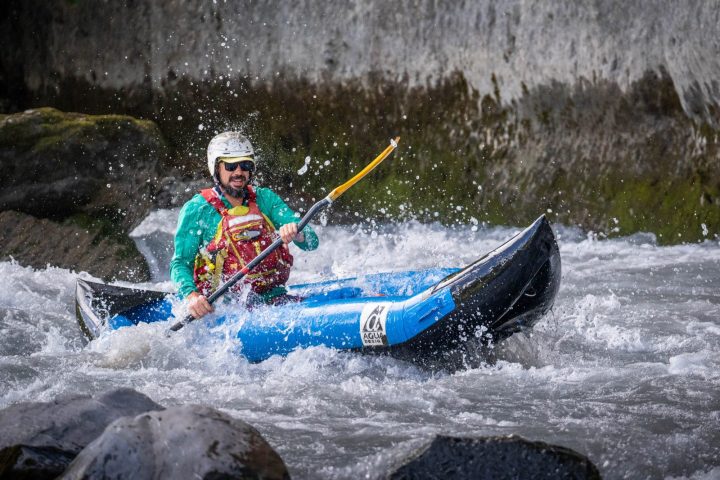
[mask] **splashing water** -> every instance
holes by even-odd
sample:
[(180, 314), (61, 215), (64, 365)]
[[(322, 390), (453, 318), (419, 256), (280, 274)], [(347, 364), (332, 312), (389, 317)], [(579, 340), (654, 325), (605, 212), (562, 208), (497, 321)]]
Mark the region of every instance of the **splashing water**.
[(305, 174), (308, 170), (310, 162), (311, 162), (311, 158), (310, 156), (306, 156), (304, 160), (304, 164), (303, 165), (297, 172), (297, 174), (301, 176)]
[[(116, 331), (85, 345), (74, 317), (73, 292), (76, 273), (52, 267), (37, 271), (9, 262), (0, 262), (0, 275), (8, 280), (0, 295), (0, 407), (22, 401), (48, 401), (63, 393), (95, 393), (117, 387), (133, 387), (164, 406), (200, 402), (222, 409), (254, 425), (280, 453), (295, 478), (376, 478), (384, 473), (399, 452), (407, 452), (434, 434), (470, 436), (518, 434), (527, 438), (567, 446), (589, 456), (605, 478), (720, 478), (720, 246), (715, 242), (659, 248), (648, 235), (600, 241), (563, 227), (558, 229), (564, 277), (554, 309), (528, 334), (516, 334), (498, 347), (497, 363), (455, 373), (429, 372), (392, 358), (364, 356), (315, 347), (252, 365), (239, 356), (232, 325), (210, 328), (198, 321), (166, 338), (166, 325), (145, 325)], [(315, 252), (296, 251), (292, 284), (372, 272), (465, 265), (521, 229), (517, 228), (484, 229), (472, 223), (462, 229), (407, 223), (369, 231), (354, 227), (317, 227), (322, 246)], [(156, 261), (155, 280), (142, 288), (170, 289), (167, 277), (168, 247), (174, 227), (175, 212), (161, 211), (132, 234), (152, 263)]]

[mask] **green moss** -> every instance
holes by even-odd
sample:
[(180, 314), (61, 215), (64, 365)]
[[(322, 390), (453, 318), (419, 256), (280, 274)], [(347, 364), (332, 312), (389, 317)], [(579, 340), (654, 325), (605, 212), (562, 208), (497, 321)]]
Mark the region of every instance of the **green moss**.
[(0, 121), (0, 147), (12, 148), (18, 150), (27, 149), (39, 153), (63, 148), (69, 140), (78, 139), (81, 143), (83, 137), (95, 133), (103, 135), (111, 141), (119, 135), (134, 129), (152, 134), (162, 143), (161, 136), (157, 127), (153, 122), (145, 120), (139, 120), (126, 115), (88, 115), (76, 113), (67, 113), (51, 108), (45, 107), (18, 114), (4, 116)]
[(97, 216), (93, 216), (86, 213), (77, 213), (64, 219), (63, 224), (70, 225), (74, 225), (96, 233), (100, 236), (105, 237), (110, 237), (117, 240), (123, 240), (127, 237), (125, 233), (112, 219), (103, 215)]
[[(245, 86), (247, 105), (256, 110), (237, 117), (235, 121), (249, 132), (267, 160), (265, 181), (294, 199), (296, 207), (309, 205), (362, 167), (380, 151), (389, 137), (398, 134), (402, 137), (400, 149), (373, 174), (345, 195), (333, 214), (344, 221), (416, 219), (448, 223), (467, 222), (471, 217), (494, 224), (524, 224), (546, 212), (552, 220), (578, 225), (610, 235), (622, 235), (642, 231), (655, 231), (662, 243), (701, 239), (703, 222), (710, 231), (717, 231), (719, 224), (710, 201), (702, 209), (696, 205), (700, 195), (698, 183), (675, 178), (662, 184), (662, 173), (681, 163), (686, 139), (659, 130), (650, 135), (641, 130), (643, 123), (660, 115), (676, 116), (679, 110), (665, 83), (649, 77), (621, 103), (614, 86), (583, 86), (577, 100), (557, 85), (539, 93), (535, 119), (517, 118), (513, 105), (503, 105), (497, 81), (492, 95), (478, 96), (459, 73), (433, 88), (403, 91), (402, 86), (369, 88), (353, 84), (327, 90), (310, 85), (286, 85), (286, 89), (257, 92)], [(612, 147), (629, 157), (625, 160), (588, 159), (578, 162), (577, 155), (595, 154), (594, 150), (572, 151), (580, 143), (615, 144), (613, 126), (605, 123), (612, 109), (619, 109), (623, 132), (635, 132), (626, 146)], [(525, 146), (531, 152), (547, 142), (559, 157), (524, 158)], [(296, 174), (307, 155), (314, 159), (307, 174), (301, 177)], [(644, 162), (657, 164), (646, 173), (629, 171)], [(563, 168), (563, 155), (574, 157), (575, 167)], [(219, 118), (233, 118), (233, 111), (219, 112)], [(615, 162), (617, 171), (603, 170), (603, 166)], [(678, 131), (686, 131), (687, 123), (678, 122)], [(664, 91), (653, 97), (655, 87)], [(204, 146), (205, 139), (194, 142)]]
[[(202, 111), (217, 110), (202, 120), (206, 130), (198, 131), (196, 122), (178, 122), (176, 118), (188, 116), (184, 110), (167, 110), (160, 127), (176, 142), (175, 146), (180, 152), (174, 159), (204, 175), (202, 167), (205, 146), (215, 130), (241, 128), (250, 134), (264, 163), (263, 180), (288, 196), (300, 197), (295, 206), (306, 206), (355, 173), (376, 156), (393, 136), (401, 135), (399, 150), (366, 179), (346, 194), (335, 209), (337, 218), (353, 219), (358, 217), (393, 218), (433, 216), (435, 211), (449, 210), (444, 193), (482, 177), (482, 169), (477, 168), (477, 162), (493, 161), (500, 156), (503, 146), (488, 144), (478, 149), (475, 138), (479, 129), (487, 129), (490, 135), (497, 135), (495, 129), (506, 131), (507, 114), (494, 97), (485, 98), (481, 107), (479, 95), (470, 88), (462, 75), (456, 74), (430, 90), (383, 83), (367, 85), (352, 82), (343, 86), (323, 88), (300, 81), (283, 84), (269, 91), (241, 84), (234, 86), (233, 90), (243, 92), (243, 101), (202, 104), (195, 105)], [(223, 97), (225, 88), (209, 84), (198, 87), (208, 100)], [(308, 155), (313, 160), (304, 176), (296, 175)], [(193, 86), (181, 83), (180, 88), (189, 90), (183, 97), (191, 93)], [(186, 160), (194, 158), (195, 166)]]
[(159, 133), (157, 126), (153, 121), (140, 119), (125, 115), (105, 114), (107, 115), (97, 115), (86, 117), (89, 118), (96, 127), (101, 129), (107, 133), (113, 133), (113, 131), (121, 130), (121, 127), (142, 131), (151, 135), (155, 135)]
[[(671, 78), (662, 71), (648, 73), (624, 91), (609, 81), (580, 79), (575, 86), (555, 82), (530, 88), (522, 84), (523, 97), (510, 102), (502, 98), (501, 82), (491, 73), (492, 92), (476, 92), (457, 71), (436, 85), (414, 86), (377, 77), (361, 82), (311, 84), (301, 79), (280, 76), (270, 84), (252, 84), (243, 80), (193, 83), (183, 78), (169, 80), (164, 93), (138, 95), (138, 105), (128, 111), (156, 119), (175, 153), (162, 167), (169, 174), (184, 173), (187, 177), (206, 178), (204, 155), (208, 140), (218, 131), (239, 128), (250, 135), (262, 162), (262, 182), (278, 190), (295, 207), (308, 207), (372, 160), (394, 135), (402, 136), (399, 150), (338, 202), (329, 218), (353, 222), (368, 218), (386, 221), (416, 218), (426, 221), (467, 222), (472, 218), (496, 224), (525, 224), (544, 212), (554, 221), (577, 225), (609, 235), (623, 235), (641, 231), (656, 232), (661, 243), (702, 240), (702, 223), (711, 234), (720, 232), (719, 203), (718, 129), (710, 122), (694, 124), (684, 113)], [(62, 142), (63, 135), (80, 135), (67, 126), (47, 136), (39, 148)], [(308, 155), (312, 160), (306, 174), (297, 174)], [(106, 128), (104, 119), (93, 116), (94, 128)], [(108, 129), (124, 117), (106, 116)], [(97, 106), (113, 103), (97, 96)], [(140, 122), (136, 128), (153, 128)], [(118, 92), (106, 92), (110, 99)]]
[(116, 220), (109, 212), (118, 211), (109, 207), (108, 211), (100, 212), (96, 215), (90, 215), (86, 213), (78, 213), (64, 219), (62, 224), (77, 226), (87, 231), (94, 236), (91, 243), (93, 245), (98, 245), (106, 238), (112, 239), (114, 243), (120, 245), (116, 256), (120, 260), (136, 260), (139, 271), (146, 272), (150, 271), (142, 255), (138, 250), (133, 240), (129, 237)]
[(616, 235), (624, 235), (640, 231), (655, 232), (660, 244), (672, 244), (680, 242), (692, 242), (705, 239), (703, 225), (711, 231), (717, 232), (720, 225), (720, 206), (717, 202), (717, 191), (703, 184), (698, 177), (685, 180), (666, 180), (662, 182), (650, 183), (646, 181), (626, 182), (612, 199), (607, 214), (617, 219), (617, 228)]

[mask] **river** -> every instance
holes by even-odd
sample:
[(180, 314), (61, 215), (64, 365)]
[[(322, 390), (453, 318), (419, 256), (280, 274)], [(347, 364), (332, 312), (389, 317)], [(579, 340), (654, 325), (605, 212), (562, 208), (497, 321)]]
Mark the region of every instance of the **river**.
[[(720, 243), (716, 237), (699, 244), (659, 247), (649, 233), (611, 240), (556, 225), (563, 265), (563, 279), (554, 309), (527, 334), (516, 334), (498, 347), (497, 362), (453, 373), (425, 371), (399, 360), (311, 348), (253, 365), (236, 355), (232, 340), (208, 333), (198, 321), (168, 338), (162, 325), (149, 325), (116, 331), (87, 345), (76, 323), (73, 297), (76, 277), (92, 279), (89, 274), (50, 267), (38, 271), (10, 262), (0, 262), (0, 274), (6, 285), (0, 292), (0, 408), (18, 402), (51, 400), (60, 395), (99, 392), (116, 387), (132, 387), (165, 406), (197, 402), (217, 407), (255, 426), (282, 456), (293, 478), (375, 478), (385, 473), (399, 453), (411, 451), (433, 434), (467, 436), (516, 434), (526, 438), (566, 446), (590, 457), (606, 479), (687, 478), (698, 480), (720, 478)], [(521, 229), (475, 225), (448, 227), (410, 222), (392, 226), (349, 227), (317, 226), (322, 245), (316, 252), (297, 252), (291, 283), (358, 275), (369, 272), (465, 265)], [(176, 211), (154, 211), (133, 234), (154, 268), (155, 280), (141, 287), (171, 289), (165, 273)]]

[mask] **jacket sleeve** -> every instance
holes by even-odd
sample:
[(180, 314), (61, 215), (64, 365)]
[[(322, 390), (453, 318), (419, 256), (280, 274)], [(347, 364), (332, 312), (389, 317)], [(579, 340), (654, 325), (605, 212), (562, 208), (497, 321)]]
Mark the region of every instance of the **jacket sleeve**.
[(177, 285), (179, 295), (184, 298), (197, 289), (193, 278), (193, 274), (195, 257), (200, 247), (202, 240), (202, 230), (199, 221), (199, 210), (193, 202), (189, 200), (181, 209), (178, 220), (178, 225), (174, 241), (174, 254), (170, 264), (170, 270), (171, 280)]
[[(257, 190), (258, 196), (258, 206), (261, 210), (271, 221), (276, 228), (289, 223), (295, 223), (299, 222), (300, 218), (277, 194), (266, 188), (262, 188)], [(317, 249), (319, 245), (319, 240), (313, 229), (308, 224), (303, 230), (306, 239), (302, 242), (294, 242), (297, 246), (303, 250), (309, 251)]]

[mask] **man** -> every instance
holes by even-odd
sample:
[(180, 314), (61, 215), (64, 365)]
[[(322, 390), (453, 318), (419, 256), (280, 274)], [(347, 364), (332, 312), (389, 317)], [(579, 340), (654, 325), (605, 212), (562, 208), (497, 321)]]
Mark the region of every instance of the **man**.
[(250, 284), (249, 303), (282, 303), (289, 300), (284, 285), (288, 278), (293, 260), (287, 245), (292, 241), (303, 250), (315, 250), (319, 244), (317, 234), (308, 226), (298, 233), (296, 214), (270, 189), (251, 185), (257, 167), (252, 144), (239, 132), (230, 131), (219, 134), (210, 141), (207, 151), (208, 168), (215, 183), (215, 187), (203, 190), (188, 201), (181, 209), (175, 239), (175, 252), (170, 266), (172, 279), (179, 287), (179, 294), (187, 299), (189, 313), (197, 319), (214, 310), (206, 298), (235, 273), (259, 254), (279, 235), (284, 244), (266, 258), (239, 283)]

